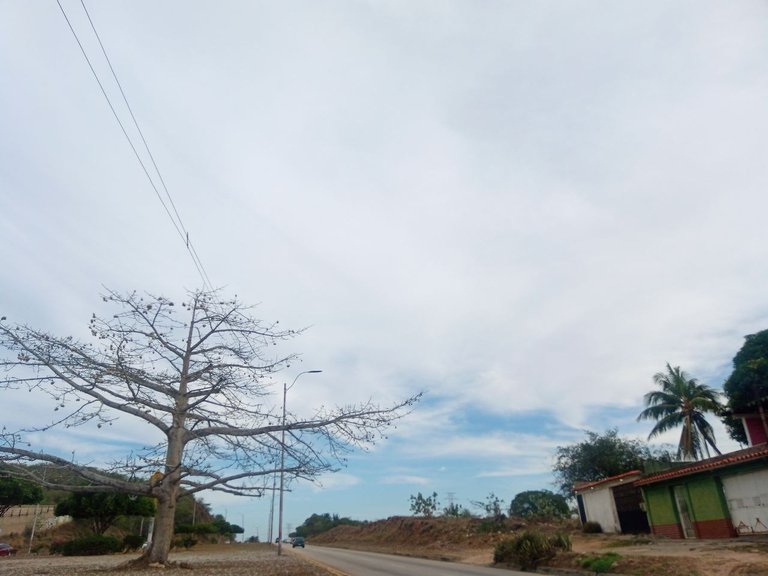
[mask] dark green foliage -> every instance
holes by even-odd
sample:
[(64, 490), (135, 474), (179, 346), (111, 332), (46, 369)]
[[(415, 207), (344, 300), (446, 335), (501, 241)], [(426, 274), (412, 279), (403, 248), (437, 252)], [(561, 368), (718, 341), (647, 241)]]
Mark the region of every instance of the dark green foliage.
[(610, 552), (599, 556), (592, 556), (582, 559), (580, 563), (581, 567), (592, 571), (596, 574), (600, 573), (604, 573), (611, 569), (617, 560), (621, 558), (620, 554)]
[(485, 502), (479, 501), (473, 501), (472, 504), (484, 511), (486, 518), (491, 518), (500, 523), (506, 519), (504, 512), (504, 500), (499, 498), (492, 491), (486, 498)]
[(215, 528), (217, 533), (223, 535), (228, 535), (241, 534), (245, 531), (243, 528), (235, 524), (231, 524), (221, 515), (216, 515), (212, 523)]
[(588, 521), (582, 524), (582, 531), (585, 533), (602, 533), (602, 528), (599, 522), (593, 521)]
[(175, 533), (180, 534), (196, 534), (200, 535), (205, 534), (218, 534), (219, 532), (218, 528), (211, 522), (205, 523), (193, 524), (183, 524), (175, 527)]
[(506, 539), (497, 543), (494, 549), (494, 564), (508, 563), (512, 562), (516, 545), (514, 539)]
[(185, 535), (181, 537), (174, 540), (173, 545), (175, 547), (182, 547), (188, 549), (192, 547), (198, 543), (197, 539), (190, 535)]
[(7, 476), (0, 476), (0, 517), (4, 516), (9, 509), (15, 506), (39, 503), (43, 498), (43, 492), (41, 487), (28, 481), (23, 480)]
[(154, 500), (148, 497), (141, 496), (137, 497), (119, 493), (73, 493), (65, 500), (56, 505), (55, 512), (56, 516), (70, 516), (77, 519), (87, 519), (91, 521), (92, 528), (95, 534), (102, 534), (113, 525), (119, 516), (141, 516), (146, 517), (153, 516), (155, 512)]
[(570, 515), (570, 511), (567, 501), (562, 495), (556, 494), (548, 490), (533, 490), (522, 492), (516, 495), (510, 504), (509, 513), (512, 516), (517, 516), (525, 518), (548, 519), (555, 519), (566, 518)]
[(72, 540), (67, 542), (52, 544), (50, 551), (52, 554), (59, 553), (65, 556), (82, 556), (103, 555), (121, 552), (123, 549), (123, 543), (115, 537), (96, 534)]
[(301, 525), (296, 528), (295, 535), (307, 538), (327, 531), (341, 525), (349, 525), (356, 526), (361, 522), (352, 520), (346, 517), (341, 518), (336, 514), (323, 513), (325, 514), (313, 514), (308, 518)]
[(434, 516), (439, 506), (439, 503), (437, 499), (437, 494), (435, 491), (431, 496), (425, 497), (419, 492), (416, 496), (410, 495), (410, 511), (416, 516), (430, 517)]
[(523, 570), (535, 569), (541, 562), (551, 559), (556, 555), (557, 549), (550, 540), (544, 534), (534, 531), (526, 531), (517, 537), (500, 542), (494, 550), (494, 563), (515, 563)]
[[(728, 410), (732, 413), (760, 413), (763, 417), (768, 409), (768, 330), (762, 331), (745, 337), (745, 342), (740, 350), (733, 359), (733, 372), (726, 381), (723, 388), (728, 401)], [(722, 419), (731, 438), (743, 444), (747, 444), (747, 438), (740, 419), (727, 416)]]
[(585, 430), (586, 440), (575, 444), (556, 448), (556, 461), (553, 470), (561, 494), (567, 497), (571, 496), (573, 486), (578, 482), (588, 482), (595, 481), (636, 469), (643, 470), (646, 464), (667, 463), (675, 460), (672, 455), (662, 450), (651, 450), (646, 443), (636, 440), (627, 440), (619, 437), (617, 429), (610, 429), (602, 434)]
[(230, 536), (234, 534), (240, 534), (244, 532), (243, 528), (235, 524), (231, 524), (221, 515), (216, 515), (214, 519), (210, 522), (191, 524), (180, 524), (175, 527), (176, 534), (196, 534), (200, 535), (211, 534)]
[(470, 517), (471, 513), (466, 509), (456, 503), (452, 503), (443, 509), (442, 516), (447, 517), (457, 518), (462, 517)]
[(572, 551), (572, 543), (569, 535), (564, 533), (559, 533), (549, 537), (550, 544), (557, 550), (568, 551)]
[(210, 505), (190, 494), (183, 494), (177, 501), (174, 520), (175, 525), (186, 524), (206, 523), (212, 521), (214, 517), (210, 509)]
[(666, 371), (656, 373), (653, 378), (654, 382), (661, 389), (648, 392), (644, 398), (646, 408), (638, 415), (637, 420), (652, 420), (657, 421), (648, 437), (649, 439), (673, 429), (682, 428), (678, 449), (678, 458), (685, 460), (695, 460), (710, 456), (709, 446), (718, 454), (721, 454), (716, 446), (713, 428), (705, 418), (708, 413), (720, 415), (723, 409), (718, 392), (707, 385), (701, 384), (678, 367), (672, 367), (667, 363)]
[(144, 537), (136, 534), (126, 534), (123, 539), (123, 549), (126, 551), (133, 551), (137, 550), (142, 547), (145, 541)]

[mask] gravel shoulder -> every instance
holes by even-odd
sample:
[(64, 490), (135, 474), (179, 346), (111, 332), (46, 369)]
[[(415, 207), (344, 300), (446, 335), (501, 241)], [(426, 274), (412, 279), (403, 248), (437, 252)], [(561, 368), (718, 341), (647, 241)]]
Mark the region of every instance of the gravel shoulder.
[(230, 545), (211, 545), (188, 551), (171, 553), (170, 561), (184, 563), (185, 567), (137, 570), (127, 568), (126, 563), (137, 556), (128, 554), (122, 555), (86, 557), (34, 556), (24, 557), (0, 558), (0, 576), (103, 576), (108, 573), (123, 576), (141, 576), (162, 574), (172, 576), (333, 576), (329, 572), (300, 558), (290, 552), (278, 557), (275, 548), (269, 545), (247, 544)]

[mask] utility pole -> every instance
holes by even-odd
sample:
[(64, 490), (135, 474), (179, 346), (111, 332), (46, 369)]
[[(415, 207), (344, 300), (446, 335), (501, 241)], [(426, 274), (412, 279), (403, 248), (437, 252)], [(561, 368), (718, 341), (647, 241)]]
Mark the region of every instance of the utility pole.
[(279, 513), (278, 530), (278, 556), (282, 555), (283, 525), (284, 480), (285, 464), (285, 437), (286, 415), (286, 403), (287, 391), (294, 386), (299, 377), (304, 374), (313, 374), (322, 372), (322, 370), (310, 370), (308, 371), (300, 372), (294, 379), (290, 387), (284, 383), (282, 413), (281, 451), (280, 480)]

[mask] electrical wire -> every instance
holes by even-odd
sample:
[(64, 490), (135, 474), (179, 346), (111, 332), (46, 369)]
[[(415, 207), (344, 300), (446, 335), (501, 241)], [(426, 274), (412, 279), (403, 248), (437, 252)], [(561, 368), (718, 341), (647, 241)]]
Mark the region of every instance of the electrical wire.
[(61, 12), (87, 63), (112, 113), (156, 195), (184, 244), (205, 286), (212, 291), (213, 287), (203, 264), (189, 237), (189, 233), (183, 222), (153, 155), (136, 118), (99, 34), (83, 0), (80, 1), (118, 88), (145, 149), (164, 191), (173, 212), (169, 208), (143, 160), (112, 102), (60, 0), (56, 0)]

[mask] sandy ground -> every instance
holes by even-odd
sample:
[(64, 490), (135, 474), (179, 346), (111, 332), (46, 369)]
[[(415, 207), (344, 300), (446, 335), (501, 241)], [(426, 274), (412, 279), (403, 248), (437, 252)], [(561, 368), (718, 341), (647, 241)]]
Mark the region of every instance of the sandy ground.
[[(635, 537), (578, 534), (573, 537), (574, 552), (560, 557), (555, 569), (576, 569), (578, 555), (614, 552), (622, 556), (611, 573), (637, 576), (768, 576), (768, 538), (721, 540), (659, 540), (646, 537)], [(0, 558), (0, 576), (104, 576), (108, 574), (131, 576), (145, 576), (161, 574), (172, 576), (330, 576), (330, 573), (291, 554), (290, 548), (282, 557), (277, 557), (275, 548), (268, 545), (237, 544), (233, 545), (206, 545), (187, 551), (172, 553), (170, 560), (187, 565), (191, 570), (182, 567), (159, 570), (138, 570), (124, 568), (125, 563), (136, 556), (123, 555), (88, 557), (33, 556), (29, 557)], [(472, 564), (491, 565), (493, 556), (493, 548), (458, 549), (448, 546), (442, 556)], [(411, 550), (399, 549), (397, 553), (420, 556), (418, 549)]]
[(174, 576), (332, 576), (328, 572), (293, 555), (289, 552), (280, 557), (276, 556), (276, 548), (266, 545), (243, 545), (213, 546), (171, 554), (170, 560), (186, 564), (187, 568), (175, 568), (140, 570), (121, 568), (129, 560), (136, 556), (123, 555), (88, 557), (68, 557), (52, 556), (0, 558), (0, 576), (104, 576), (110, 574), (121, 576), (155, 576), (159, 574)]
[[(613, 552), (623, 557), (617, 562), (614, 573), (638, 576), (768, 576), (768, 538), (717, 540), (674, 540), (601, 535), (589, 536), (576, 535), (573, 539), (573, 553), (562, 558), (555, 563), (557, 567), (569, 569), (576, 568), (577, 555), (592, 554), (598, 555)], [(466, 550), (459, 554), (462, 562), (483, 565), (492, 564), (493, 548), (487, 548), (482, 550)]]

